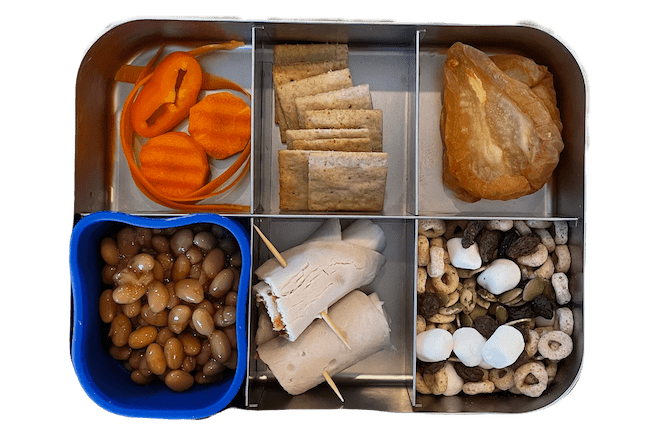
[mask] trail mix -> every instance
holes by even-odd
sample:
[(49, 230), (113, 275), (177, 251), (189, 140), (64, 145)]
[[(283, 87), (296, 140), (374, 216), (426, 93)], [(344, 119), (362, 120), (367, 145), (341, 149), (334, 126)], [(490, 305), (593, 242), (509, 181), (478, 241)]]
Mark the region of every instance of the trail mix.
[(416, 352), (417, 356), (416, 389), (419, 393), (450, 396), (463, 392), (468, 395), (506, 391), (531, 397), (539, 397), (554, 379), (558, 363), (572, 353), (574, 320), (567, 274), (570, 269), (571, 259), (568, 244), (568, 224), (564, 221), (516, 221), (510, 220), (446, 221), (436, 220), (419, 220), (418, 237), (418, 269), (416, 289), (418, 298)]

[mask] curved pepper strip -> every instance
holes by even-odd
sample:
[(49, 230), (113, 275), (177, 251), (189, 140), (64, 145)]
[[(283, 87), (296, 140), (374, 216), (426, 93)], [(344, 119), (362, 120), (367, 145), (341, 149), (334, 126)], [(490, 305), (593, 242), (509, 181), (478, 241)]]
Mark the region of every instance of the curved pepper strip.
[(188, 53), (182, 52), (173, 52), (165, 57), (155, 68), (152, 79), (146, 83), (136, 98), (131, 114), (132, 123), (136, 132), (144, 137), (151, 138), (166, 132), (170, 130), (187, 117), (189, 110), (197, 101), (202, 82), (202, 70), (196, 59)]
[(129, 168), (135, 183), (142, 193), (155, 202), (165, 206), (180, 210), (195, 211), (230, 212), (246, 212), (250, 210), (250, 206), (230, 204), (188, 204), (192, 201), (198, 201), (221, 193), (229, 189), (237, 183), (246, 172), (249, 165), (248, 162), (241, 173), (232, 183), (221, 190), (210, 192), (210, 187), (217, 187), (232, 176), (243, 162), (248, 161), (250, 156), (250, 142), (246, 147), (240, 158), (223, 174), (192, 194), (191, 197), (174, 199), (166, 196), (152, 186), (141, 171), (135, 160), (132, 143), (134, 131), (131, 123), (126, 116), (131, 112), (138, 90), (152, 78), (152, 72), (136, 83), (125, 101), (120, 118), (120, 137), (123, 151), (127, 160)]

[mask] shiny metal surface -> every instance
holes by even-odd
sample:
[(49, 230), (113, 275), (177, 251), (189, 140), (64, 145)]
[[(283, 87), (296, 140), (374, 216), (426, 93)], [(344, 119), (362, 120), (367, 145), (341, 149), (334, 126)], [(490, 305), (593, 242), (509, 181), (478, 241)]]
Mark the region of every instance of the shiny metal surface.
[[(117, 133), (119, 112), (129, 85), (114, 83), (113, 76), (121, 64), (147, 59), (160, 45), (189, 46), (226, 39), (244, 40), (245, 48), (204, 60), (212, 71), (236, 80), (253, 95), (253, 147), (251, 173), (228, 199), (251, 205), (251, 212), (238, 216), (247, 224), (256, 224), (282, 250), (303, 240), (328, 214), (286, 214), (278, 209), (278, 173), (275, 155), (280, 145), (273, 120), (272, 45), (289, 42), (341, 42), (350, 44), (350, 69), (356, 83), (369, 83), (376, 107), (384, 110), (385, 151), (389, 153), (388, 187), (384, 212), (373, 215), (339, 214), (345, 224), (356, 218), (371, 218), (387, 231), (387, 264), (382, 275), (367, 289), (378, 291), (393, 322), (395, 351), (381, 354), (342, 373), (336, 380), (346, 399), (344, 406), (324, 383), (301, 396), (293, 397), (284, 392), (259, 362), (254, 360), (253, 327), (249, 327), (249, 366), (242, 408), (262, 410), (341, 407), (402, 412), (528, 412), (553, 404), (570, 391), (578, 379), (582, 364), (584, 340), (583, 303), (584, 203), (584, 172), (586, 96), (585, 82), (577, 62), (562, 44), (542, 30), (524, 26), (467, 26), (424, 24), (317, 22), (260, 22), (170, 19), (143, 19), (115, 25), (93, 43), (82, 61), (76, 83), (76, 142), (74, 214), (79, 215), (104, 210), (116, 210), (128, 213), (169, 216), (179, 213), (153, 204), (136, 191), (120, 151)], [(414, 356), (416, 220), (423, 217), (462, 218), (564, 219), (570, 221), (573, 262), (570, 278), (575, 316), (575, 350), (559, 370), (558, 379), (542, 398), (533, 399), (502, 393), (483, 396), (460, 396), (449, 398), (413, 395)], [(447, 47), (459, 40), (490, 52), (517, 52), (548, 66), (553, 74), (563, 123), (564, 150), (552, 182), (537, 194), (507, 203), (480, 202), (472, 205), (457, 202), (441, 188), (439, 120), (441, 105), (441, 71)], [(253, 236), (252, 266), (257, 267), (270, 255), (262, 243)], [(250, 300), (249, 315), (254, 322), (254, 302)]]

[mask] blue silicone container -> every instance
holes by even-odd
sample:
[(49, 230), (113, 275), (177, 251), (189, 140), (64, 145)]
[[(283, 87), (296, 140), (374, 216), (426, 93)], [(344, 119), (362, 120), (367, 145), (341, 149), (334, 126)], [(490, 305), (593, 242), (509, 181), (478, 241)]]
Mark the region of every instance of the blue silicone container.
[[(156, 218), (138, 217), (116, 212), (102, 211), (83, 217), (73, 228), (70, 247), (70, 267), (72, 287), (72, 317), (71, 356), (74, 369), (81, 385), (90, 398), (101, 407), (112, 413), (132, 417), (172, 419), (198, 419), (210, 416), (224, 409), (237, 394), (245, 378), (247, 357), (246, 315), (250, 272), (250, 249), (247, 231), (242, 225), (232, 219), (213, 214), (197, 214), (168, 218)], [(214, 384), (195, 385), (185, 392), (178, 393), (171, 390), (159, 381), (145, 386), (136, 385), (130, 378), (130, 374), (121, 363), (110, 356), (104, 342), (103, 326), (98, 313), (98, 298), (103, 288), (101, 280), (102, 261), (99, 251), (100, 241), (118, 225), (128, 225), (147, 228), (163, 228), (178, 227), (198, 223), (212, 223), (223, 227), (230, 231), (237, 240), (242, 256), (242, 260), (236, 317), (237, 349), (237, 368), (233, 374)]]

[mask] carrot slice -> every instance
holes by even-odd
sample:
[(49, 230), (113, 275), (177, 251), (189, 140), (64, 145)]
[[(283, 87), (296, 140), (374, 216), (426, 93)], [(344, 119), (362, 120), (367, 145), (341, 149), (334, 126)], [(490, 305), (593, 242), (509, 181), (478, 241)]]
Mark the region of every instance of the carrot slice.
[(150, 139), (142, 148), (139, 155), (140, 167), (147, 180), (165, 195), (173, 197), (185, 196), (194, 192), (206, 184), (210, 170), (208, 161), (204, 148), (187, 134), (180, 132), (168, 132)]
[(222, 160), (242, 151), (246, 146), (251, 137), (251, 111), (249, 106), (240, 98), (228, 92), (221, 92), (205, 96), (202, 100), (191, 107), (189, 111), (189, 121), (188, 130), (190, 135), (203, 146), (209, 156)]
[[(126, 157), (129, 168), (136, 185), (143, 194), (155, 202), (164, 206), (185, 211), (235, 212), (246, 212), (250, 210), (250, 206), (231, 204), (203, 204), (197, 203), (193, 204), (165, 195), (153, 186), (141, 171), (135, 159), (133, 148), (133, 142), (134, 132), (131, 123), (127, 118), (131, 110), (134, 100), (139, 89), (147, 82), (151, 79), (152, 75), (148, 74), (143, 79), (136, 83), (134, 87), (126, 98), (120, 117), (120, 139), (122, 146), (123, 152)], [(222, 175), (229, 178), (238, 170), (239, 166), (233, 166)], [(216, 195), (222, 192), (217, 190), (212, 192), (206, 193), (199, 197), (200, 200)], [(226, 188), (229, 188), (238, 182), (238, 178)], [(240, 176), (246, 173), (247, 169), (243, 169)], [(250, 160), (246, 157), (246, 166)]]

